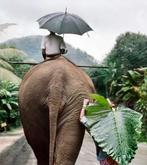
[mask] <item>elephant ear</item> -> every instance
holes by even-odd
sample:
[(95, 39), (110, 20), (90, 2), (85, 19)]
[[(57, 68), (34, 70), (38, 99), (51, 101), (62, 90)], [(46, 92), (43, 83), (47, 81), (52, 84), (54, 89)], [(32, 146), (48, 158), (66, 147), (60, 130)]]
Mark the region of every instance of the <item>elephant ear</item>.
[(135, 152), (137, 148), (137, 140), (141, 131), (141, 121), (142, 115), (139, 113), (135, 111), (125, 107), (121, 106), (118, 106), (115, 111), (109, 110), (104, 110), (96, 111), (94, 114), (94, 111), (89, 115), (86, 116), (88, 120), (89, 128), (90, 133), (94, 139), (104, 151), (121, 165), (128, 165), (129, 162), (134, 158)]

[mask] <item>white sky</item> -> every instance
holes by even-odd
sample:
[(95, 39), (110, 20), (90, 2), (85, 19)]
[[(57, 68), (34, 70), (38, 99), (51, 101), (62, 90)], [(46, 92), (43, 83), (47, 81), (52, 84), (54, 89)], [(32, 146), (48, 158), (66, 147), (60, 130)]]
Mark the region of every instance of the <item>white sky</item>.
[(65, 41), (77, 48), (79, 48), (84, 51), (95, 57), (100, 62), (105, 56), (113, 47), (115, 43), (116, 37), (122, 33), (125, 33), (126, 31), (135, 32), (139, 32), (147, 35), (147, 0), (12, 0), (0, 0), (0, 24), (7, 23), (17, 23), (17, 26), (12, 26), (7, 29), (3, 32), (0, 32), (0, 42), (12, 38), (20, 37), (29, 35), (44, 34), (42, 35), (48, 34), (48, 31), (39, 29), (39, 26), (36, 20), (44, 15), (54, 12), (61, 11), (65, 11), (66, 6), (68, 11), (68, 12), (76, 14), (83, 18), (93, 29), (94, 31), (89, 32), (90, 37), (88, 37), (86, 33), (82, 36), (67, 34), (64, 37)]

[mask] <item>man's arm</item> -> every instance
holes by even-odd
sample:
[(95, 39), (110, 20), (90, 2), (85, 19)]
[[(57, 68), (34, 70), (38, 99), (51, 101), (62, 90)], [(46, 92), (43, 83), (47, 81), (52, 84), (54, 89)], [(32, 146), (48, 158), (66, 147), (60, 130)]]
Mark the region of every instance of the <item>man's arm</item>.
[(45, 61), (46, 57), (46, 54), (45, 49), (42, 49), (42, 55)]
[(65, 43), (63, 38), (61, 38), (60, 53), (62, 54), (66, 54), (67, 52), (66, 44)]
[(80, 117), (80, 122), (86, 126), (84, 127), (88, 127), (88, 123), (87, 125), (88, 121), (88, 120), (85, 115), (85, 109), (89, 102), (89, 99), (84, 99), (83, 102), (83, 106), (81, 110)]
[(46, 55), (45, 44), (46, 37), (43, 37), (41, 42), (41, 46), (42, 54), (44, 61), (46, 59)]
[(60, 53), (63, 54), (67, 53), (66, 52), (65, 49), (60, 49)]

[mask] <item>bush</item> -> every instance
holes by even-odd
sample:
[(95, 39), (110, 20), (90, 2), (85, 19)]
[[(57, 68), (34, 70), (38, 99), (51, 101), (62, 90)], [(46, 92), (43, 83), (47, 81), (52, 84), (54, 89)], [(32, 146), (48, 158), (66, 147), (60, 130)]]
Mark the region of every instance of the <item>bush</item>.
[(19, 116), (18, 109), (18, 85), (15, 84), (11, 82), (7, 81), (0, 81), (0, 124), (5, 123), (7, 124), (7, 129), (10, 129), (11, 126), (16, 124), (17, 121)]
[(116, 81), (115, 84), (112, 85), (111, 96), (112, 97), (116, 99), (114, 101), (118, 103), (116, 104), (122, 103), (131, 108), (143, 114), (142, 122), (143, 120), (142, 131), (140, 141), (147, 141), (147, 68), (139, 68), (141, 69), (129, 70), (125, 76), (123, 75), (120, 82)]

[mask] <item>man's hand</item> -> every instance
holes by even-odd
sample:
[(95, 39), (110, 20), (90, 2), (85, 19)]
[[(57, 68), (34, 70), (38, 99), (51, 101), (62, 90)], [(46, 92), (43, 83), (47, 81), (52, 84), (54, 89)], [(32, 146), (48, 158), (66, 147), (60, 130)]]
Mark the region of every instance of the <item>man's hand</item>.
[(84, 99), (83, 103), (83, 107), (82, 107), (80, 115), (80, 120), (84, 115), (85, 117), (85, 109), (86, 107), (89, 103), (89, 99)]
[(83, 104), (83, 108), (85, 106), (86, 107), (89, 103), (89, 99), (84, 99)]
[(107, 100), (109, 104), (112, 108), (115, 107), (115, 104), (111, 101), (110, 100), (108, 97)]
[(62, 54), (66, 54), (67, 53), (67, 49), (60, 49), (60, 53)]

